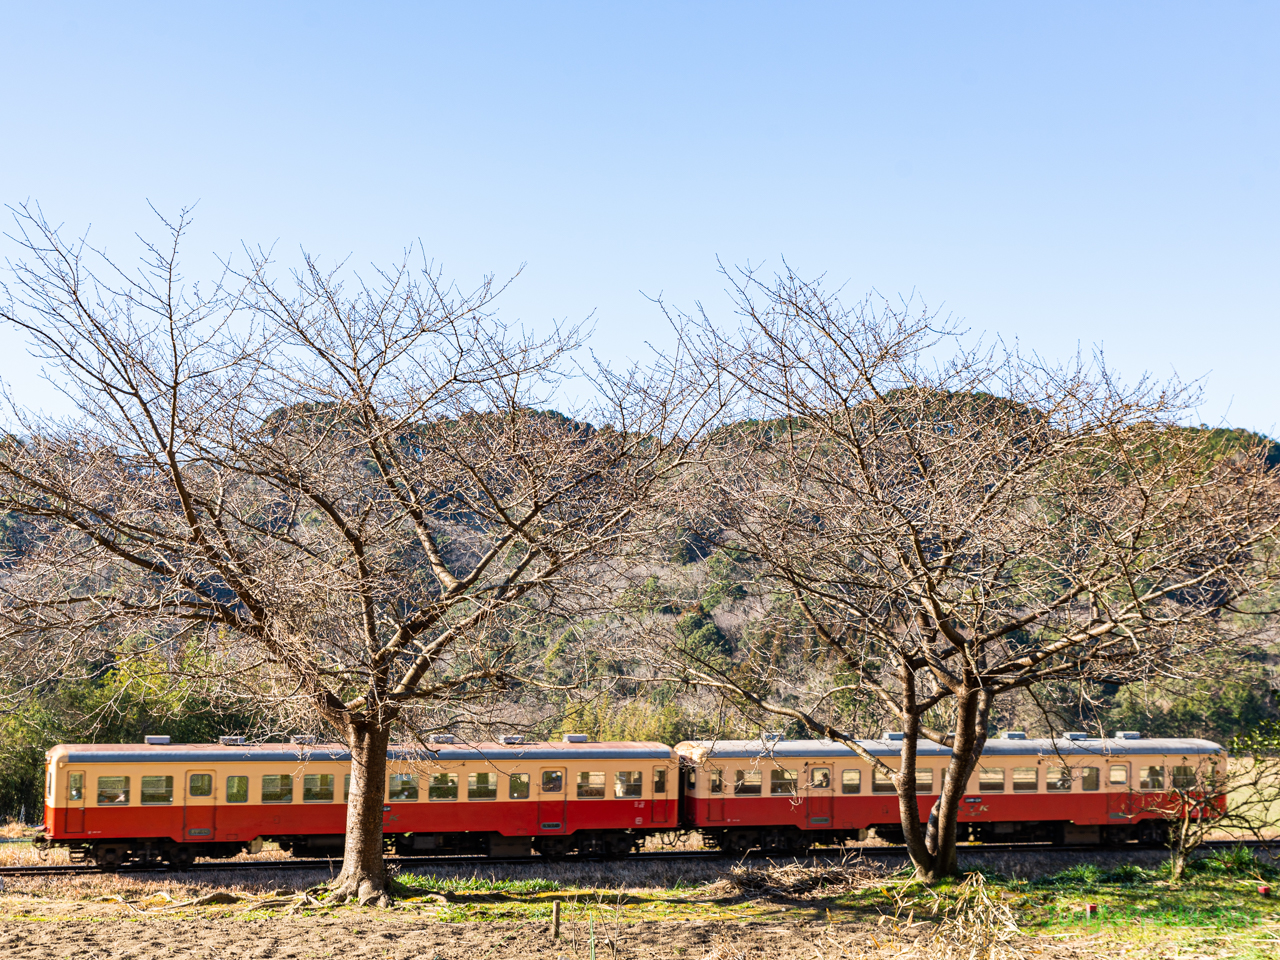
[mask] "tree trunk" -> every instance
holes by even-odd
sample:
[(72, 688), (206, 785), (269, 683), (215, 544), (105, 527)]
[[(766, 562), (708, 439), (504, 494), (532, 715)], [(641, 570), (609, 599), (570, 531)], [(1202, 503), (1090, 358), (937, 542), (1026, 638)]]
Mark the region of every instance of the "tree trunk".
[(362, 905), (384, 905), (388, 902), (386, 869), (383, 854), (383, 818), (388, 748), (391, 732), (390, 725), (357, 722), (349, 725), (347, 738), (351, 754), (351, 785), (347, 809), (346, 837), (342, 870), (331, 886), (331, 902), (357, 901)]
[(920, 721), (917, 715), (909, 714), (905, 726), (900, 757), (900, 772), (895, 785), (898, 793), (900, 820), (909, 855), (916, 868), (917, 877), (928, 882), (933, 882), (932, 871), (934, 859), (927, 848), (919, 817), (916, 774), (917, 754)]
[(1170, 882), (1179, 882), (1183, 878), (1188, 860), (1193, 847), (1192, 826), (1190, 820), (1190, 813), (1184, 804), (1179, 818), (1169, 831), (1171, 852), (1170, 877)]
[[(990, 710), (990, 698), (978, 688), (970, 687), (958, 696), (956, 724), (952, 741), (952, 755), (944, 785), (924, 827), (919, 824), (917, 805), (913, 800), (911, 806), (915, 822), (908, 831), (907, 805), (900, 795), (900, 809), (916, 878), (929, 885), (959, 874), (957, 843), (958, 835), (958, 814), (962, 797), (985, 744), (987, 723)], [(909, 752), (913, 762), (916, 754), (914, 746)], [(904, 761), (908, 751), (904, 744)]]

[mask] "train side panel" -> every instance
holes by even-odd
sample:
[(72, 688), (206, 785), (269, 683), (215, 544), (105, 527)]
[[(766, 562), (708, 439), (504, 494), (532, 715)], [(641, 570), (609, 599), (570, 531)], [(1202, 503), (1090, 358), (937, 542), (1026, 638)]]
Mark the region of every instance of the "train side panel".
[[(46, 785), (45, 838), (52, 843), (92, 850), (102, 848), (119, 858), (140, 844), (171, 852), (178, 847), (227, 856), (241, 845), (276, 839), (287, 849), (334, 852), (345, 833), (350, 762), (340, 748), (291, 746), (224, 748), (214, 745), (64, 745), (50, 750)], [(675, 829), (678, 824), (678, 784), (674, 752), (663, 744), (553, 744), (452, 746), (433, 751), (396, 750), (389, 758), (382, 827), (402, 852), (465, 842), (484, 846), (489, 836), (511, 837), (526, 844), (546, 837), (548, 851), (567, 852), (574, 837), (609, 835), (605, 850), (619, 852), (650, 832)]]
[[(1222, 746), (1206, 741), (1134, 740), (1036, 741), (1022, 739), (990, 743), (962, 796), (959, 815), (962, 839), (989, 840), (1094, 841), (1157, 838), (1166, 817), (1179, 801), (1170, 788), (1187, 784), (1227, 762)], [(720, 741), (677, 745), (685, 771), (682, 810), (686, 823), (738, 853), (754, 842), (771, 849), (794, 849), (803, 845), (803, 833), (818, 842), (844, 842), (871, 828), (884, 838), (901, 842), (899, 802), (891, 781), (845, 745), (819, 741)], [(947, 749), (922, 743), (917, 766), (919, 819), (926, 821), (944, 782), (950, 758)], [(861, 745), (893, 770), (899, 768), (900, 741), (861, 741)]]

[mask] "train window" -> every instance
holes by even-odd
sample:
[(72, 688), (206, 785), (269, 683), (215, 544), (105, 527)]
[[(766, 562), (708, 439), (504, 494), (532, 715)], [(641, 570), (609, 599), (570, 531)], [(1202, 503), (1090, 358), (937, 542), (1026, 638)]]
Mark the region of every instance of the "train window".
[(761, 796), (762, 776), (760, 770), (737, 770), (735, 774), (735, 783), (734, 794), (738, 796)]
[(813, 768), (810, 773), (810, 789), (830, 789), (831, 785), (831, 772), (830, 768), (820, 767), (818, 768)]
[(188, 797), (211, 797), (213, 792), (213, 774), (193, 774), (189, 776)]
[(890, 776), (884, 771), (878, 767), (873, 769), (872, 786), (872, 792), (876, 794), (886, 794), (897, 793), (896, 788)]
[(654, 794), (665, 794), (667, 781), (667, 767), (654, 767), (653, 785), (652, 790)]
[(1100, 787), (1100, 769), (1096, 767), (1085, 767), (1081, 769), (1080, 781), (1082, 790), (1087, 791), (1098, 791)]
[(771, 795), (778, 796), (795, 796), (798, 777), (796, 770), (774, 769), (771, 773), (770, 781)]
[[(415, 774), (391, 774), (389, 781), (388, 800), (402, 802), (416, 802), (419, 798), (419, 777)], [(431, 799), (437, 799), (434, 795)]]
[(227, 776), (226, 803), (247, 803), (249, 790), (248, 785), (250, 779), (246, 776)]
[(293, 779), (291, 775), (262, 775), (262, 803), (291, 803), (293, 792)]
[(642, 794), (642, 772), (638, 771), (630, 772), (622, 771), (616, 773), (615, 782), (615, 798), (640, 798)]
[(582, 771), (578, 774), (577, 785), (577, 799), (603, 799), (605, 795), (605, 772), (596, 772)]
[(1196, 786), (1196, 776), (1194, 768), (1187, 766), (1176, 766), (1171, 769), (1171, 775), (1172, 787), (1175, 789), (1189, 789)]
[(510, 774), (509, 781), (509, 799), (528, 799), (530, 791), (530, 775), (526, 773)]
[(563, 787), (563, 775), (561, 770), (544, 770), (542, 774), (541, 785), (541, 791), (544, 793), (558, 793), (562, 791)]
[(1109, 772), (1109, 783), (1114, 786), (1119, 785), (1127, 786), (1129, 782), (1128, 764), (1111, 764)]
[(1013, 792), (1038, 792), (1038, 767), (1014, 767), (1012, 771), (1012, 782)]
[(842, 781), (841, 788), (843, 794), (859, 794), (861, 790), (861, 771), (858, 769), (846, 769), (842, 771)]
[(696, 772), (694, 769), (690, 768), (687, 773), (687, 789), (692, 792), (696, 786)]
[(1219, 780), (1218, 767), (1218, 763), (1211, 763), (1209, 767), (1209, 772), (1206, 781), (1207, 788), (1211, 790), (1217, 790), (1223, 785)]
[(171, 804), (173, 797), (173, 776), (142, 776), (141, 781), (140, 799), (142, 804), (146, 805), (159, 804)]
[(84, 773), (71, 773), (68, 777), (68, 801), (83, 801), (83, 793)]
[(719, 795), (723, 793), (723, 788), (724, 784), (723, 777), (723, 771), (720, 769), (708, 769), (708, 793), (715, 795)]
[(303, 802), (332, 802), (334, 798), (334, 786), (335, 778), (333, 774), (306, 774), (303, 778)]
[(1070, 792), (1072, 787), (1072, 771), (1066, 767), (1049, 767), (1046, 778), (1046, 791), (1051, 792)]
[(1140, 789), (1145, 790), (1164, 790), (1164, 766), (1148, 766), (1141, 769), (1140, 784)]
[(54, 794), (54, 779), (52, 770), (48, 770), (46, 776), (46, 796), (52, 799)]
[(349, 773), (344, 776), (343, 803), (348, 802), (350, 794), (351, 776)]
[(104, 776), (97, 779), (97, 802), (98, 806), (115, 805), (125, 805), (129, 804), (130, 786), (130, 778), (126, 776)]
[(428, 800), (433, 801), (456, 801), (458, 796), (458, 775), (454, 773), (439, 773), (430, 777), (428, 791)]
[(934, 771), (930, 768), (924, 768), (916, 770), (917, 794), (933, 794), (933, 789)]
[(984, 793), (1001, 793), (1005, 791), (1005, 770), (1001, 768), (993, 768), (979, 767), (979, 792)]
[(468, 789), (467, 796), (468, 800), (484, 801), (497, 799), (497, 774), (493, 772), (477, 772), (468, 775)]

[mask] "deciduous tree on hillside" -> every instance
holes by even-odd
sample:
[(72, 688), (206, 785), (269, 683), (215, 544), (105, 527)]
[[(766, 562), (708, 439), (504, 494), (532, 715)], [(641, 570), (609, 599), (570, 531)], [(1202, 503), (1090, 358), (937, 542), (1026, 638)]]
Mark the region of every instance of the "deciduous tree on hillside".
[[(772, 625), (750, 633), (728, 664), (684, 649), (685, 677), (722, 692), (759, 715), (785, 719), (848, 745), (892, 778), (898, 792), (902, 831), (919, 876), (930, 880), (956, 872), (957, 810), (988, 736), (993, 707), (1002, 696), (1047, 684), (1125, 683), (1154, 675), (1190, 676), (1202, 650), (1231, 643), (1237, 633), (1221, 614), (1276, 579), (1277, 486), (1259, 445), (1209, 449), (1201, 433), (1180, 426), (1190, 395), (1176, 384), (1120, 385), (1099, 361), (1054, 366), (1010, 352), (961, 349), (954, 328), (932, 316), (866, 301), (848, 308), (821, 286), (787, 274), (767, 282), (749, 273), (730, 277), (742, 321), (737, 331), (723, 331), (704, 316), (679, 318), (685, 337), (679, 370), (733, 412), (729, 425), (709, 435), (674, 502), (693, 528), (752, 568), (772, 600)], [(953, 748), (945, 785), (926, 828), (917, 815), (916, 749), (921, 737)], [(857, 708), (871, 705), (904, 733), (899, 771), (857, 746)], [(785, 663), (776, 655), (779, 636), (791, 654)]]
[(680, 405), (639, 406), (627, 375), (605, 379), (597, 427), (538, 409), (564, 380), (567, 355), (583, 341), (578, 328), (560, 328), (541, 339), (509, 331), (492, 313), (493, 285), (463, 295), (429, 267), (378, 272), (373, 283), (341, 280), (309, 260), (290, 284), (276, 282), (261, 255), (210, 289), (184, 284), (177, 265), (185, 214), (135, 275), (81, 244), (68, 244), (37, 210), (23, 208), (17, 218), (25, 253), (0, 314), (29, 336), (39, 357), (76, 406), (75, 416), (53, 419), (15, 403), (9, 437), (0, 448), (0, 509), (30, 522), (29, 548), (9, 566), (0, 588), (5, 664), (13, 673), (36, 678), (92, 656), (120, 655), (111, 645), (120, 636), (200, 638), (234, 683), (263, 683), (262, 696), (303, 702), (347, 743), (354, 761), (344, 861), (334, 894), (368, 903), (384, 897), (382, 814), (387, 746), (396, 723), (419, 704), (446, 714), (502, 685), (534, 682), (514, 650), (513, 623), (531, 607), (554, 612), (597, 595), (608, 565), (639, 535), (638, 510), (679, 455), (666, 417)]

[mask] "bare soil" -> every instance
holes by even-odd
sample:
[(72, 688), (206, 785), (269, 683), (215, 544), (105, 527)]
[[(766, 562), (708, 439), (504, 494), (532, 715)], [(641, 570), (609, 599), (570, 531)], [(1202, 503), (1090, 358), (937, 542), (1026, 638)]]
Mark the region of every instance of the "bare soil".
[[(0, 957), (117, 960), (154, 957), (229, 960), (244, 958), (385, 958), (389, 960), (488, 960), (494, 958), (565, 960), (857, 960), (946, 960), (935, 944), (916, 943), (936, 929), (922, 920), (914, 926), (840, 909), (840, 885), (810, 890), (800, 865), (757, 860), (729, 873), (725, 864), (708, 861), (540, 864), (433, 869), (431, 875), (456, 884), (446, 896), (418, 888), (388, 909), (328, 908), (305, 894), (330, 879), (327, 871), (221, 871), (166, 875), (7, 878), (0, 900)], [(1229, 934), (1207, 928), (1176, 930), (1151, 927), (1040, 930), (1001, 945), (998, 956), (1027, 958), (1266, 957), (1280, 955), (1280, 924), (1268, 922)], [(1012, 876), (1033, 877), (1059, 871), (1077, 858), (1048, 852), (1035, 855), (967, 854), (965, 865)], [(867, 857), (832, 866), (848, 875), (845, 887), (878, 890), (895, 885), (890, 876), (897, 866)], [(1160, 859), (1160, 851), (1115, 851), (1094, 857), (1100, 868)], [(482, 887), (484, 883), (542, 882), (545, 886), (518, 894)], [(560, 938), (551, 937), (552, 899), (564, 900)]]
[[(74, 958), (88, 960), (119, 960), (163, 957), (178, 960), (229, 960), (233, 958), (300, 958), (364, 957), (394, 960), (480, 960), (503, 957), (588, 958), (594, 954), (587, 930), (563, 929), (561, 938), (553, 940), (548, 923), (446, 923), (423, 918), (355, 911), (316, 918), (278, 918), (247, 920), (229, 917), (100, 918), (46, 917), (45, 921), (0, 919), (0, 956), (23, 958)], [(753, 922), (734, 923), (691, 921), (629, 924), (615, 930), (595, 930), (594, 956), (601, 958), (650, 958), (654, 960), (796, 960), (902, 957), (911, 944), (871, 926)], [(1095, 937), (1076, 940), (1013, 944), (1044, 958), (1097, 957), (1106, 949)]]

